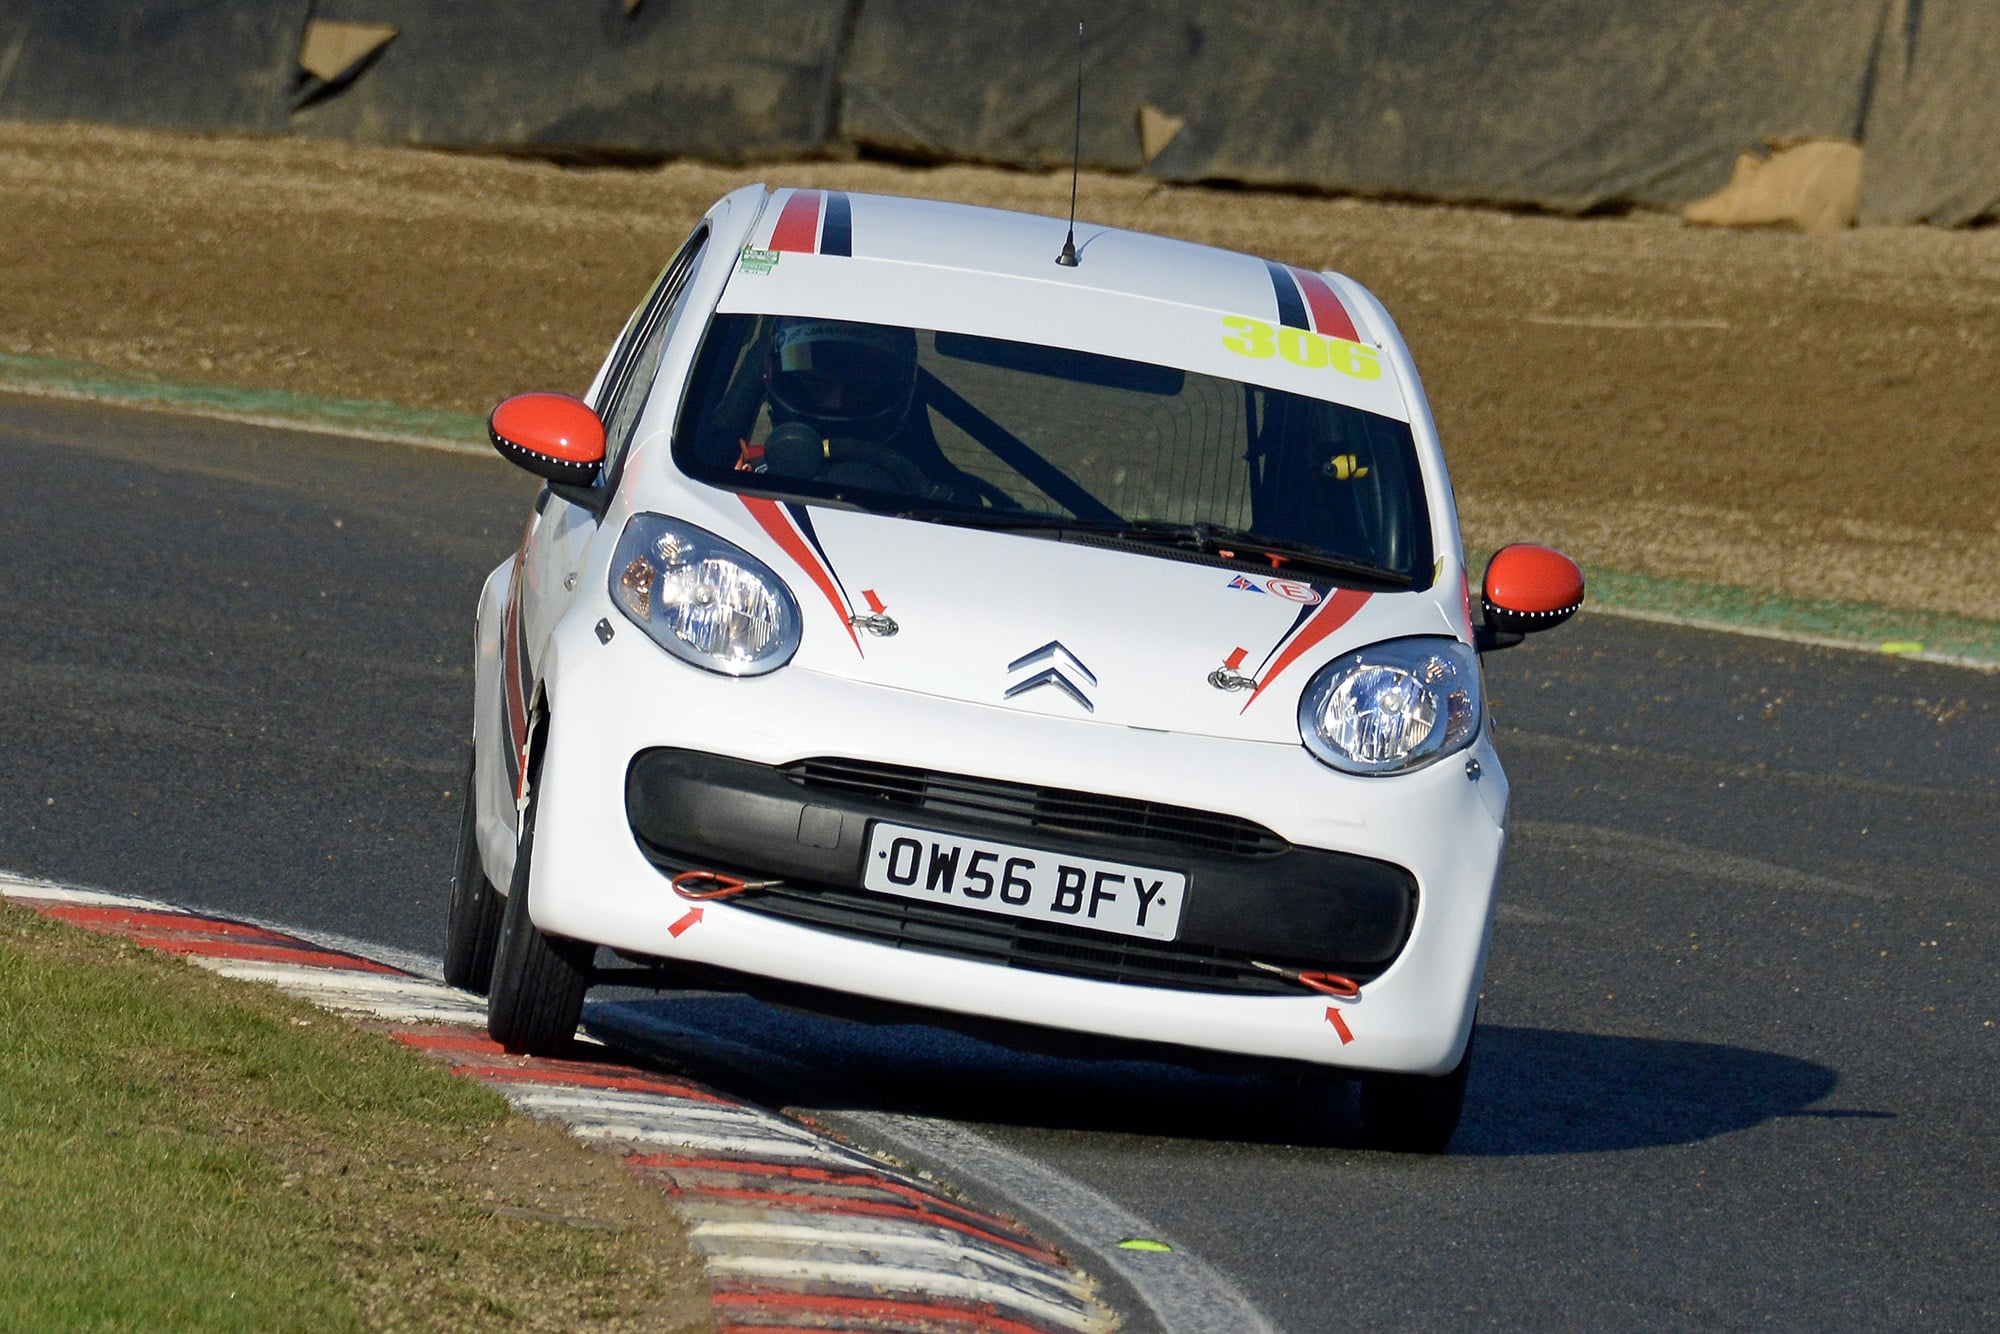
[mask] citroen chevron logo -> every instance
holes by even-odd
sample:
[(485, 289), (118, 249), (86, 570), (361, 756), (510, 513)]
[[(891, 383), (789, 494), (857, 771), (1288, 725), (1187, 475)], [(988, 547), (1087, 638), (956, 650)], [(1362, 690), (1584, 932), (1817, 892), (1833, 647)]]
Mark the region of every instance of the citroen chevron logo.
[(1051, 664), (1035, 675), (1019, 681), (1007, 688), (1003, 697), (1009, 699), (1044, 686), (1052, 686), (1078, 703), (1088, 712), (1094, 712), (1094, 706), (1081, 687), (1064, 669), (1065, 665), (1095, 688), (1098, 683), (1097, 677), (1068, 649), (1058, 641), (1052, 641), (1009, 663), (1007, 670), (1011, 674), (1046, 663)]

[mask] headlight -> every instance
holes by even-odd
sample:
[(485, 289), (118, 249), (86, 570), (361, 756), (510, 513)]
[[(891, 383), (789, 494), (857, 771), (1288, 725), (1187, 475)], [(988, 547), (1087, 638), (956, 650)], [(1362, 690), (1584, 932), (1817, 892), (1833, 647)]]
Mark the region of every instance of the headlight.
[(1304, 744), (1323, 762), (1345, 772), (1370, 775), (1396, 774), (1417, 769), (1469, 745), (1477, 737), (1483, 712), (1479, 667), (1474, 651), (1456, 640), (1424, 637), (1392, 641), (1349, 653), (1324, 666), (1310, 681), (1301, 698), (1297, 717)]
[(767, 566), (743, 550), (702, 529), (655, 514), (637, 514), (628, 521), (615, 548), (608, 588), (617, 607), (662, 647), (693, 666), (734, 676), (761, 675), (783, 666), (797, 650), (800, 634), (799, 609), (788, 589)]

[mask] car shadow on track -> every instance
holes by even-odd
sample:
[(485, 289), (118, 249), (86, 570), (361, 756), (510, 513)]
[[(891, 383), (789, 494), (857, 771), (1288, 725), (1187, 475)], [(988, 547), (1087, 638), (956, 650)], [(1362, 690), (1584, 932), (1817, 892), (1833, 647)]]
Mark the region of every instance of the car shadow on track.
[[(1202, 1071), (1154, 1061), (1076, 1059), (1022, 1052), (948, 1030), (913, 1024), (868, 1024), (804, 1015), (735, 996), (697, 994), (592, 1007), (594, 1026), (608, 1038), (664, 1064), (760, 1101), (795, 1108), (885, 1112), (980, 1123), (1230, 1142), (1351, 1148), (1358, 1142), (1351, 1085), (1283, 1074)], [(1698, 1142), (1783, 1117), (1882, 1117), (1888, 1113), (1815, 1107), (1839, 1084), (1834, 1070), (1798, 1058), (1725, 1045), (1482, 1024), (1464, 1119), (1451, 1152), (1486, 1157), (1619, 1151)]]

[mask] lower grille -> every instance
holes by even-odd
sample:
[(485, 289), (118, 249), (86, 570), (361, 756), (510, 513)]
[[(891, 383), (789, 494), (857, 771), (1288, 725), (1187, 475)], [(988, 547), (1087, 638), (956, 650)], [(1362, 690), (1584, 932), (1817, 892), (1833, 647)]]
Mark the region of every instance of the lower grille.
[(1276, 834), (1248, 819), (1151, 802), (848, 759), (816, 758), (794, 762), (778, 769), (785, 778), (810, 790), (852, 796), (921, 810), (943, 818), (963, 817), (1055, 834), (1144, 842), (1234, 856), (1268, 856), (1284, 852), (1290, 845)]

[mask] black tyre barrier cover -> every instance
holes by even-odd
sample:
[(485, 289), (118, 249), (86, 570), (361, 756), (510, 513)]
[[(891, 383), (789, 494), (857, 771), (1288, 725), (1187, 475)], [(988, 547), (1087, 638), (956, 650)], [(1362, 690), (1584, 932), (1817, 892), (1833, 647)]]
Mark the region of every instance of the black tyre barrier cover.
[[(1243, 5), (1234, 0), (1142, 0), (1085, 18), (1085, 163), (1125, 171), (1141, 166), (1139, 113), (1147, 105), (1187, 123), (1146, 169), (1158, 177), (1588, 210), (1612, 204), (1681, 205), (1726, 185), (1737, 153), (1778, 137), (1861, 137), (1872, 57), (1888, 0), (1434, 0), (1400, 6), (1353, 0)], [(995, 7), (980, 0), (867, 0), (843, 66), (841, 133), (861, 146), (897, 154), (1046, 166), (1068, 163), (1073, 128), (1076, 6), (1047, 0)]]
[(289, 92), (296, 77), (298, 43), (312, 0), (223, 0), (211, 4), (183, 0), (91, 0), (87, 3), (53, 3), (49, 0), (0, 0), (0, 117), (47, 121), (69, 120), (205, 132), (284, 133)]
[(632, 8), (619, 1), (470, 3), (459, 0), (319, 0), (315, 20), (392, 26), (398, 33), (366, 72), (328, 99), (300, 107), (293, 124), (303, 134), (365, 141), (522, 149), (593, 156), (690, 156), (730, 161), (818, 152), (828, 141), (837, 49), (846, 19), (844, 4), (776, 0), (751, 6), (708, 0), (646, 0)]
[(1895, 0), (1886, 19), (1867, 125), (1860, 221), (1865, 225), (1923, 222), (1954, 227), (2000, 216), (2000, 5), (1975, 0)]
[[(1738, 154), (1775, 141), (1832, 136), (1863, 144), (1862, 222), (1964, 224), (2000, 215), (2000, 5), (1980, 0), (1444, 0), (1393, 6), (1361, 0), (1136, 0), (1084, 8), (1084, 164), (1178, 181), (1214, 181), (1581, 212), (1626, 206), (1677, 207), (1724, 187)], [(94, 0), (89, 5), (0, 0), (0, 117), (322, 137), (610, 158), (748, 160), (869, 151), (916, 159), (1051, 168), (1068, 165), (1074, 116), (1077, 6), (1064, 0), (778, 0), (748, 8), (718, 0), (205, 0)], [(395, 36), (338, 77), (317, 80), (298, 65), (308, 22), (379, 25)]]

